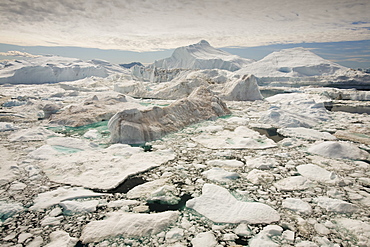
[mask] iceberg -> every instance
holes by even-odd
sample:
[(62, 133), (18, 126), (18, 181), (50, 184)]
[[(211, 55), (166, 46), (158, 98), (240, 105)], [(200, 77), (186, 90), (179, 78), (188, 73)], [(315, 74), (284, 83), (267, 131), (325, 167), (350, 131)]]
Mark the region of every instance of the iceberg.
[(187, 69), (222, 69), (231, 71), (235, 71), (239, 69), (248, 64), (252, 63), (254, 60), (242, 58), (236, 55), (231, 54), (213, 47), (205, 40), (201, 40), (200, 42), (192, 45), (176, 48), (171, 57), (164, 59), (155, 61), (152, 65), (152, 67), (158, 67), (166, 69), (182, 68)]

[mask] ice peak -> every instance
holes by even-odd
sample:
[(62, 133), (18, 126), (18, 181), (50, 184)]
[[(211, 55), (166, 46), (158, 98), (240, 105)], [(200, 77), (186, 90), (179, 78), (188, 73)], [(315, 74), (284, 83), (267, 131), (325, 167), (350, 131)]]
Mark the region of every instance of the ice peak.
[(213, 47), (205, 40), (201, 40), (201, 41), (195, 44), (177, 48), (173, 53), (171, 57), (162, 60), (158, 60), (154, 63), (154, 67), (158, 67), (166, 69), (184, 68), (185, 69), (213, 69), (215, 68), (233, 71), (237, 70), (250, 63), (254, 60), (242, 58), (237, 56)]
[(210, 46), (209, 42), (208, 42), (205, 40), (202, 40), (196, 44), (203, 45), (205, 45)]

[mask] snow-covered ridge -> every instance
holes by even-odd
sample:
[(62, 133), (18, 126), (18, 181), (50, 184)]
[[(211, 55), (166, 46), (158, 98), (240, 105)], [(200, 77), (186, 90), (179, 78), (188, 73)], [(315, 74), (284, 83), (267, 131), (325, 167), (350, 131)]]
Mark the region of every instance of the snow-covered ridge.
[(152, 65), (152, 67), (158, 67), (166, 69), (182, 68), (191, 69), (213, 69), (217, 68), (231, 71), (235, 71), (239, 69), (248, 64), (252, 63), (254, 60), (242, 58), (236, 55), (231, 54), (213, 47), (212, 47), (207, 41), (203, 40), (198, 43), (192, 45), (176, 48), (171, 57), (160, 60), (155, 61)]
[(101, 60), (84, 61), (74, 58), (68, 58), (56, 56), (44, 56), (40, 57), (37, 57), (25, 60), (20, 60), (10, 61), (0, 63), (0, 84), (30, 84), (53, 83), (64, 81), (73, 81), (93, 76), (102, 77), (106, 77), (113, 72), (122, 72), (124, 69)]

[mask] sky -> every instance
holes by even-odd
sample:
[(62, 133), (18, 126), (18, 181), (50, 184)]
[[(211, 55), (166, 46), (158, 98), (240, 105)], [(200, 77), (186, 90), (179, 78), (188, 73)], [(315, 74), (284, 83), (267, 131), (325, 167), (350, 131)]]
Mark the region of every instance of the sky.
[(169, 56), (175, 48), (195, 43), (205, 39), (213, 46), (241, 56), (251, 58), (262, 57), (274, 50), (300, 46), (309, 48), (319, 55), (350, 67), (370, 67), (370, 0), (364, 0), (195, 0), (80, 0), (31, 0), (1, 0), (0, 5), (0, 52), (15, 50), (37, 54), (53, 54), (84, 58), (94, 55), (99, 58), (118, 63), (124, 63), (132, 61), (141, 61), (145, 63)]

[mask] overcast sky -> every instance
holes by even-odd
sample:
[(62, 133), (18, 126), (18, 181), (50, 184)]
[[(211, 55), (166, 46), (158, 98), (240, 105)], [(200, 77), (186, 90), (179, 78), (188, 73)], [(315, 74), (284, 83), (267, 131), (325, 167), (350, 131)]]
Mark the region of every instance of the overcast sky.
[(252, 47), (281, 44), (287, 44), (370, 40), (370, 0), (227, 0), (115, 0), (111, 1), (91, 0), (63, 0), (57, 1), (31, 0), (1, 0), (0, 5), (0, 43), (24, 46), (66, 46), (143, 52), (165, 50), (198, 42), (202, 39), (209, 41), (214, 47)]

